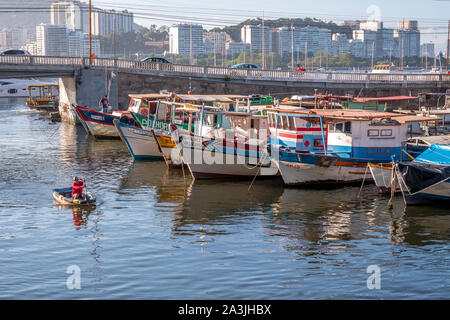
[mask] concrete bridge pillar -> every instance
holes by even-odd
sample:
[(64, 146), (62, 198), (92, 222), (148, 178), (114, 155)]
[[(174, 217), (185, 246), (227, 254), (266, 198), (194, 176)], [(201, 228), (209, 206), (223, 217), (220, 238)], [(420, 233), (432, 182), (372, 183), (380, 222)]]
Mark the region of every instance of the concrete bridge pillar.
[(62, 120), (74, 123), (76, 122), (76, 117), (73, 108), (76, 105), (87, 106), (97, 110), (99, 109), (98, 105), (99, 101), (105, 94), (109, 94), (109, 100), (113, 110), (118, 110), (118, 74), (117, 69), (112, 68), (98, 69), (80, 68), (75, 73), (75, 78), (59, 78), (60, 97), (59, 108)]

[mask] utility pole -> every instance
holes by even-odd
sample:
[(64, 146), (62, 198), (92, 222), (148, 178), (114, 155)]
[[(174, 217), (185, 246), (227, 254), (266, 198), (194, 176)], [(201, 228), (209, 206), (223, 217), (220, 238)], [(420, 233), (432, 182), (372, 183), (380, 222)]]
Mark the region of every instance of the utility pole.
[(264, 12), (263, 10), (262, 19), (262, 68), (265, 69), (265, 38), (264, 21)]
[(449, 71), (449, 57), (450, 41), (450, 21), (449, 19), (448, 28), (448, 32), (447, 47), (447, 51), (446, 68), (446, 72), (448, 75)]
[(92, 29), (91, 12), (91, 0), (89, 0), (89, 64), (92, 64)]

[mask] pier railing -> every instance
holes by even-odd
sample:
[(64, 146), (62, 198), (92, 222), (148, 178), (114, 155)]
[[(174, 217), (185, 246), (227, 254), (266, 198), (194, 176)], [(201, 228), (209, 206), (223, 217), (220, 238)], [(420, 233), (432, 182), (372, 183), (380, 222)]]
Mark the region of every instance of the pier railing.
[(124, 72), (154, 74), (162, 73), (166, 75), (175, 74), (183, 74), (184, 76), (207, 77), (217, 78), (218, 77), (229, 79), (238, 78), (253, 80), (294, 81), (348, 83), (406, 83), (450, 82), (450, 74), (429, 74), (421, 73), (411, 74), (401, 73), (387, 74), (365, 73), (321, 72), (307, 72), (272, 70), (253, 70), (218, 67), (170, 64), (101, 58), (94, 58), (90, 61), (88, 57), (63, 57), (41, 56), (0, 56), (0, 64), (18, 65), (23, 65), (34, 66), (32, 65), (87, 67), (98, 68), (114, 68)]

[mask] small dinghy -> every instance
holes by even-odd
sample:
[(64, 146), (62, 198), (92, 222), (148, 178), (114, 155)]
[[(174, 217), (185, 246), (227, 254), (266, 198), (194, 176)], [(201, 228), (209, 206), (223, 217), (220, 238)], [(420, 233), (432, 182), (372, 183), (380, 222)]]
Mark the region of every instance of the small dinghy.
[(54, 200), (58, 203), (60, 204), (67, 205), (95, 205), (96, 199), (94, 195), (92, 193), (88, 192), (85, 193), (85, 198), (83, 199), (73, 199), (72, 196), (72, 187), (67, 187), (69, 188), (64, 188), (56, 189), (52, 190)]

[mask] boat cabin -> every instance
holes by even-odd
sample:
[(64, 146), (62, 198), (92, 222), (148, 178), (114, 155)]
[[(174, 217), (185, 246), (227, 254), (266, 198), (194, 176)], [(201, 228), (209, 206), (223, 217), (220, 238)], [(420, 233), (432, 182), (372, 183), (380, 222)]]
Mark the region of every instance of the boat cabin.
[(402, 142), (407, 139), (408, 128), (407, 123), (411, 121), (436, 121), (432, 117), (418, 117), (414, 119), (394, 113), (378, 112), (371, 112), (359, 110), (335, 110), (321, 109), (296, 111), (279, 109), (268, 111), (268, 117), (271, 143), (279, 147), (302, 153), (332, 154), (344, 158), (352, 158), (378, 160), (389, 160), (393, 156), (400, 160)]

